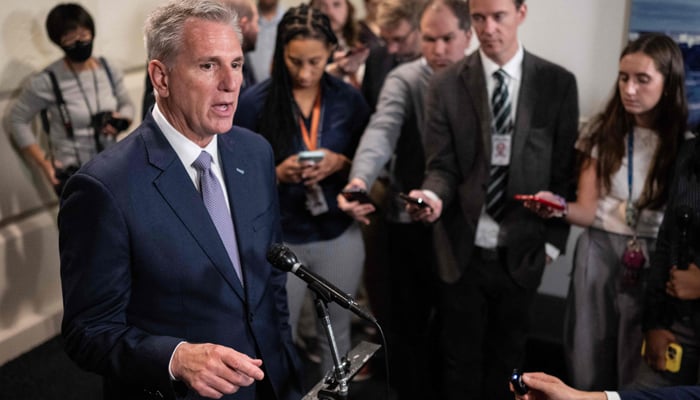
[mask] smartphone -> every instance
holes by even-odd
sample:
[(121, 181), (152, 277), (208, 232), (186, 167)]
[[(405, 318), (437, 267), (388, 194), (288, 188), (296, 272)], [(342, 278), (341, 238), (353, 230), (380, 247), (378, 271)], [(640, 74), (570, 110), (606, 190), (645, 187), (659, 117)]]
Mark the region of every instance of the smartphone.
[(352, 202), (357, 201), (361, 204), (372, 204), (370, 197), (364, 189), (354, 188), (349, 188), (351, 189), (346, 189), (341, 192), (342, 196), (348, 201)]
[(563, 211), (565, 208), (565, 206), (559, 203), (553, 202), (537, 196), (533, 195), (516, 194), (514, 197), (516, 200), (525, 201), (534, 201), (558, 211)]
[(320, 150), (313, 151), (302, 151), (298, 153), (298, 163), (317, 163), (321, 161), (324, 157), (324, 152)]
[(516, 367), (513, 371), (510, 377), (510, 383), (512, 384), (514, 391), (520, 395), (524, 395), (528, 393), (529, 389), (525, 384), (522, 379), (522, 375)]
[(111, 125), (119, 132), (125, 131), (129, 126), (129, 122), (127, 119), (123, 118), (118, 118), (110, 117), (107, 123)]
[[(676, 343), (669, 343), (666, 353), (666, 362), (665, 366), (667, 371), (675, 373), (680, 370), (681, 362), (683, 352), (681, 344)], [(644, 357), (646, 348), (646, 342), (643, 340), (641, 353)]]
[(351, 56), (355, 54), (364, 50), (366, 48), (363, 46), (358, 46), (360, 47), (355, 47), (351, 48), (346, 52), (344, 56), (347, 57)]
[(399, 193), (399, 197), (406, 202), (417, 206), (421, 208), (428, 208), (432, 209), (422, 198), (418, 198), (410, 196), (404, 193)]

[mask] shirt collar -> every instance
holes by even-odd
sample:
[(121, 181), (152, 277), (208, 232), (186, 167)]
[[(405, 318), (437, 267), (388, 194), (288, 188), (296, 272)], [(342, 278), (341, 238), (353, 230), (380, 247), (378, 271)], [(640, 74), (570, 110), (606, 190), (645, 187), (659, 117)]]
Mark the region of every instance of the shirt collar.
[(186, 167), (190, 167), (194, 161), (198, 158), (202, 150), (207, 151), (212, 157), (214, 164), (219, 164), (217, 135), (214, 135), (209, 144), (204, 148), (202, 148), (187, 138), (173, 127), (160, 111), (156, 103), (153, 108), (152, 114), (157, 125), (163, 133), (169, 143), (173, 148), (181, 161)]
[(524, 49), (521, 43), (518, 44), (518, 49), (512, 58), (502, 66), (500, 66), (492, 60), (486, 56), (482, 49), (479, 49), (483, 69), (486, 76), (491, 76), (499, 69), (503, 69), (511, 79), (518, 81), (521, 79), (522, 73), (522, 63), (524, 56)]

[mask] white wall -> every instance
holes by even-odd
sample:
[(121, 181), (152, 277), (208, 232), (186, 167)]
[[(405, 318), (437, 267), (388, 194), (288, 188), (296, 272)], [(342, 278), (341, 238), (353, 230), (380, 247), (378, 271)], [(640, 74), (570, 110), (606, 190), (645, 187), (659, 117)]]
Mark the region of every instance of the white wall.
[[(529, 14), (520, 31), (520, 37), (523, 44), (530, 51), (564, 66), (576, 75), (578, 84), (581, 118), (585, 119), (597, 112), (610, 95), (617, 76), (619, 54), (626, 42), (627, 22), (629, 11), (629, 0), (528, 0)], [(582, 230), (574, 227), (571, 232), (567, 253), (546, 269), (539, 292), (565, 298), (568, 289), (574, 242)]]
[[(5, 122), (0, 127), (0, 365), (57, 333), (60, 325), (61, 303), (55, 218), (57, 200), (34, 169), (27, 165), (11, 144)], [(521, 30), (521, 39), (528, 50), (559, 63), (575, 73), (578, 79), (582, 116), (589, 116), (608, 95), (616, 74), (616, 65), (626, 29), (627, 0), (528, 0), (529, 14)], [(60, 51), (47, 40), (44, 30), (44, 20), (47, 13), (59, 0), (4, 0), (0, 13), (0, 115), (4, 116), (25, 79), (61, 55)], [(142, 24), (145, 16), (161, 0), (80, 0), (96, 20), (96, 35), (95, 52), (106, 56), (126, 72), (126, 83), (135, 104), (140, 105), (143, 87), (145, 54), (142, 42)], [(568, 283), (569, 260), (565, 258), (548, 268), (540, 292), (565, 296)], [(300, 3), (293, 0), (283, 0), (282, 4), (291, 5)], [(361, 0), (353, 0), (362, 15)]]

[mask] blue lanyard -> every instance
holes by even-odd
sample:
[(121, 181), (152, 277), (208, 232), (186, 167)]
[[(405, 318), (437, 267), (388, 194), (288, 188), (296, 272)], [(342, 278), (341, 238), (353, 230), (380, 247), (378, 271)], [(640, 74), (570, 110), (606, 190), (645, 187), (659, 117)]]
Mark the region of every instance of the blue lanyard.
[(635, 230), (635, 238), (636, 236), (636, 227), (638, 219), (638, 210), (636, 210), (634, 205), (632, 202), (633, 176), (633, 158), (634, 136), (634, 129), (632, 129), (628, 136), (628, 199), (627, 206), (625, 210), (625, 218), (626, 222), (629, 226)]
[(634, 135), (634, 130), (632, 129), (628, 136), (628, 201), (631, 202), (632, 200), (633, 170), (633, 157)]

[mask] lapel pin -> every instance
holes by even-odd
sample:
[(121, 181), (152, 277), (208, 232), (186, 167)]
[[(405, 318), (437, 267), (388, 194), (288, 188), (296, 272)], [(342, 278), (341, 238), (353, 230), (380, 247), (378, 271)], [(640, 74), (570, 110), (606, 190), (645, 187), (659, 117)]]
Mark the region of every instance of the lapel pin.
[(239, 168), (236, 168), (236, 171), (242, 175), (246, 174), (245, 173), (245, 171)]

